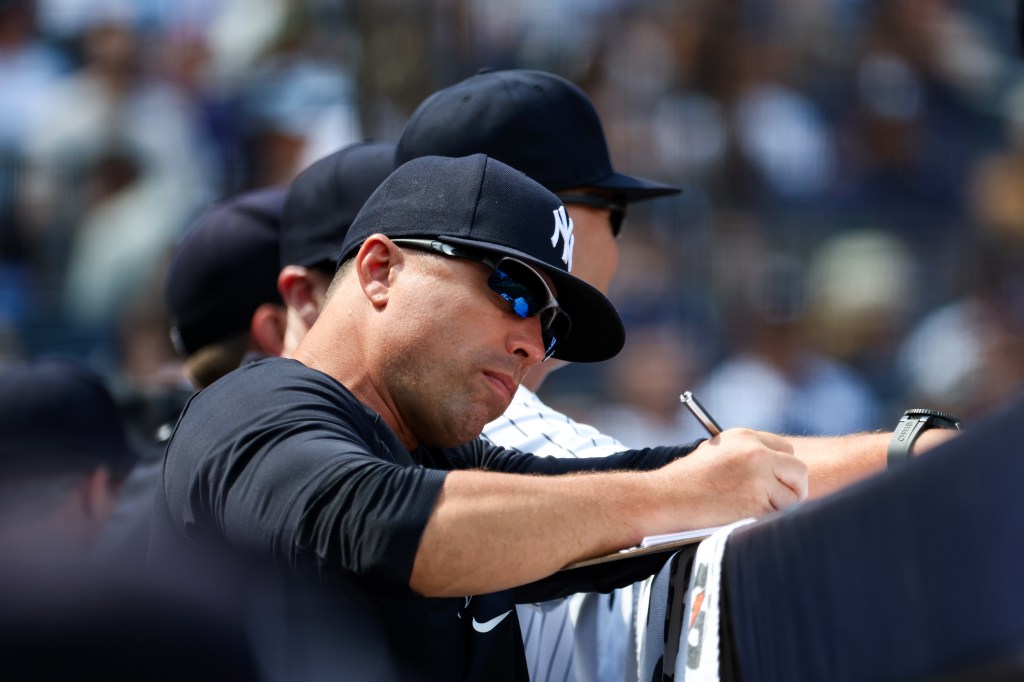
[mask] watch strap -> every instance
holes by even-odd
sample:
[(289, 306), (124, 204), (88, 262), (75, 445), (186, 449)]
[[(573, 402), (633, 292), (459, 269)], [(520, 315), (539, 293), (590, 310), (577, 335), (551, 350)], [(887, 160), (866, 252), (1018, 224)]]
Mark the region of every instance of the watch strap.
[(895, 464), (909, 458), (912, 446), (922, 432), (931, 428), (960, 429), (960, 424), (959, 420), (945, 412), (923, 408), (914, 408), (905, 412), (892, 435), (887, 450), (887, 465), (891, 468)]

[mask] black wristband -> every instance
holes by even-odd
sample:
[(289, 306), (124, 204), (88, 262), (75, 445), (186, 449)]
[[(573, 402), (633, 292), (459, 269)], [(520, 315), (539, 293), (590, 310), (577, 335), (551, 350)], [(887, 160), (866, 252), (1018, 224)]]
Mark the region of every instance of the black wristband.
[(908, 459), (913, 444), (922, 432), (932, 428), (960, 429), (960, 421), (953, 416), (940, 411), (922, 408), (915, 408), (906, 411), (900, 420), (890, 440), (887, 452), (887, 463), (890, 468), (898, 462)]

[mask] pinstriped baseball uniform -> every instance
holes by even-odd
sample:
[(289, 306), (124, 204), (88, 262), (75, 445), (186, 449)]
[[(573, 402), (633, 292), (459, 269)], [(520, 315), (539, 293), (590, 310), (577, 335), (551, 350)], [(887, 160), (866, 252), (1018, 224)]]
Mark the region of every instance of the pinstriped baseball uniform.
[[(523, 634), (530, 677), (533, 682), (588, 682), (601, 679), (621, 680), (628, 640), (628, 621), (620, 608), (621, 597), (617, 592), (612, 595), (587, 594), (541, 604), (518, 605), (517, 609)], [(578, 423), (549, 407), (530, 390), (520, 387), (506, 412), (484, 428), (483, 436), (495, 444), (542, 456), (565, 458), (602, 457), (628, 449), (625, 445), (587, 425)]]

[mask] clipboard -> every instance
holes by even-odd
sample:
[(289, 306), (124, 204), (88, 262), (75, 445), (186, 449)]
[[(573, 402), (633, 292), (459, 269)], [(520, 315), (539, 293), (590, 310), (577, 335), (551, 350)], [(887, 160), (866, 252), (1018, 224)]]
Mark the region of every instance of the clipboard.
[(593, 558), (572, 563), (559, 570), (563, 571), (593, 565), (674, 550), (684, 546), (700, 542), (708, 537), (720, 528), (718, 527), (711, 527), (691, 531), (655, 536), (646, 537), (640, 545)]

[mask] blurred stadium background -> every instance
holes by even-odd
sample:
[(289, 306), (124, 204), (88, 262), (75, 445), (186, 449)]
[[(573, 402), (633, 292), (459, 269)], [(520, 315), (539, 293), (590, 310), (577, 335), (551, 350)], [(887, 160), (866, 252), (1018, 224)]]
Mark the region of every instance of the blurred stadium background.
[(170, 417), (187, 388), (169, 340), (161, 290), (168, 252), (209, 202), (249, 188), (288, 182), (305, 164), (358, 139), (396, 140), (407, 115), (430, 93), (485, 68), (540, 68), (568, 77), (589, 92), (602, 118), (616, 168), (684, 188), (681, 196), (632, 206), (620, 241), (622, 263), (610, 296), (622, 310), (630, 340), (621, 357), (601, 365), (568, 367), (553, 375), (541, 393), (549, 402), (636, 445), (701, 435), (678, 409), (678, 392), (694, 388), (722, 423), (808, 434), (891, 427), (904, 408), (924, 404), (970, 419), (1019, 393), (1024, 382), (1024, 68), (1018, 52), (1016, 6), (1004, 0), (562, 0), (0, 0), (0, 358), (57, 353), (80, 357), (102, 371), (146, 434)]

